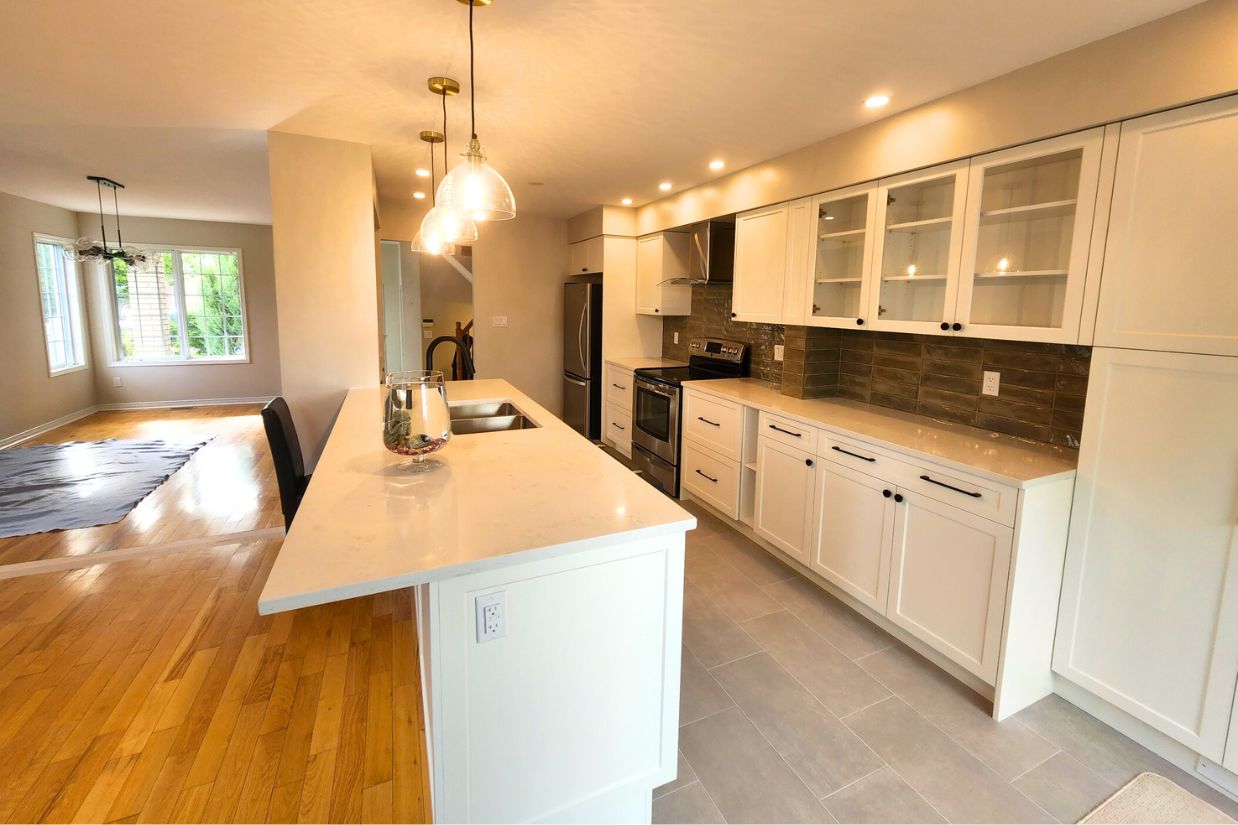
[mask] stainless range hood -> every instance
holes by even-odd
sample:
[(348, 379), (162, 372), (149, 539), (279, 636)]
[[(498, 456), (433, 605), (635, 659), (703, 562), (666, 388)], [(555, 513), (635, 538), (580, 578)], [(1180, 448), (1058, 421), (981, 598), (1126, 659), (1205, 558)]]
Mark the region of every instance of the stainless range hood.
[(732, 283), (733, 276), (735, 227), (733, 222), (714, 220), (692, 225), (688, 270), (688, 276), (669, 279), (664, 283), (703, 285), (719, 283)]

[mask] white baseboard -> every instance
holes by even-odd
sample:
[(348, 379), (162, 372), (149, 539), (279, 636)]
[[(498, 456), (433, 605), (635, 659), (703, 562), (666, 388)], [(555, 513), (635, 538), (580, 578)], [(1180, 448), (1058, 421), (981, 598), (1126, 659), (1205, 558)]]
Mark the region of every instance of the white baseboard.
[(98, 404), (95, 409), (99, 411), (118, 411), (148, 409), (234, 405), (247, 404), (265, 404), (271, 401), (275, 396), (256, 396), (252, 397), (218, 398), (154, 401), (141, 401)]
[(0, 450), (14, 446), (62, 426), (84, 418), (96, 412), (187, 407), (218, 406), (248, 404), (266, 404), (275, 396), (249, 397), (125, 402), (93, 405), (36, 426), (0, 440)]
[(57, 428), (89, 416), (100, 409), (97, 405), (93, 405), (68, 414), (0, 440), (0, 450), (13, 446)]

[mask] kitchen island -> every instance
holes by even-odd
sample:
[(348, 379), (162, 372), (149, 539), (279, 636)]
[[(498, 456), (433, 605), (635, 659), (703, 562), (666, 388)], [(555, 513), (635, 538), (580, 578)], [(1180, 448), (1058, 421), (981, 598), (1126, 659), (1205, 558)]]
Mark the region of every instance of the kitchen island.
[(537, 426), (454, 436), (445, 448), (427, 459), (433, 469), (415, 474), (402, 467), (409, 459), (386, 452), (381, 440), (383, 388), (350, 390), (260, 598), (259, 612), (271, 613), (406, 588), (414, 588), (434, 820), (439, 821), (649, 821), (651, 790), (676, 776), (684, 537), (696, 519), (504, 380), (448, 383), (449, 405), (508, 400)]

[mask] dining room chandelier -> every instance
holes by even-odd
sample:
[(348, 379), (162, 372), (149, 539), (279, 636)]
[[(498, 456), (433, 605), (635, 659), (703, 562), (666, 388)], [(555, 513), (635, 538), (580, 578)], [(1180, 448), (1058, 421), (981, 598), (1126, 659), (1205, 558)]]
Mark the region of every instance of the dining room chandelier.
[(495, 221), (513, 219), (516, 214), (515, 198), (510, 187), (501, 174), (490, 165), (478, 139), (476, 127), (476, 93), (474, 63), (475, 52), (474, 47), (473, 12), (476, 5), (489, 5), (493, 0), (457, 0), (469, 6), (469, 61), (471, 138), (463, 155), (463, 160), (447, 173), (438, 188), (437, 202), (440, 206), (454, 211), (474, 221)]
[[(129, 266), (146, 261), (146, 253), (137, 247), (124, 245), (120, 227), (117, 190), (125, 188), (123, 184), (106, 177), (88, 174), (87, 179), (96, 183), (98, 200), (101, 232), (101, 239), (97, 240), (84, 236), (79, 238), (70, 246), (64, 246), (63, 251), (66, 258), (80, 262), (100, 262), (120, 260)], [(108, 242), (102, 196), (102, 190), (105, 186), (113, 191), (116, 236), (116, 247), (111, 247)]]

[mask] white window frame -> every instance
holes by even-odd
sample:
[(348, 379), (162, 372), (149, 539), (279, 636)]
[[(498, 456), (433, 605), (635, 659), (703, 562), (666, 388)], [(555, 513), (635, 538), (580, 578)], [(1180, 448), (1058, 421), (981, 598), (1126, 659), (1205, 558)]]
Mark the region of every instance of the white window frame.
[(174, 290), (178, 317), (186, 319), (184, 283), (181, 257), (182, 253), (213, 253), (234, 254), (237, 259), (238, 287), (240, 292), (241, 321), (245, 344), (245, 355), (241, 357), (189, 357), (188, 337), (188, 324), (180, 324), (182, 357), (127, 359), (123, 356), (119, 320), (119, 308), (115, 291), (115, 279), (110, 262), (99, 266), (109, 301), (111, 340), (110, 367), (117, 368), (160, 366), (190, 366), (252, 363), (252, 341), (248, 324), (247, 300), (242, 249), (236, 248), (193, 245), (137, 243), (131, 245), (146, 252), (171, 252), (174, 260)]
[[(90, 369), (90, 357), (86, 341), (82, 275), (76, 261), (65, 258), (62, 250), (73, 245), (71, 239), (35, 232), (32, 236), (32, 247), (36, 284), (36, 294), (39, 304), (40, 332), (44, 341), (44, 348), (49, 378)], [(63, 320), (66, 336), (66, 343), (73, 347), (73, 364), (54, 369), (47, 334), (42, 302), (42, 285), (39, 276), (38, 247), (40, 243), (57, 246), (56, 254), (64, 264), (60, 271), (66, 306), (66, 316)]]

